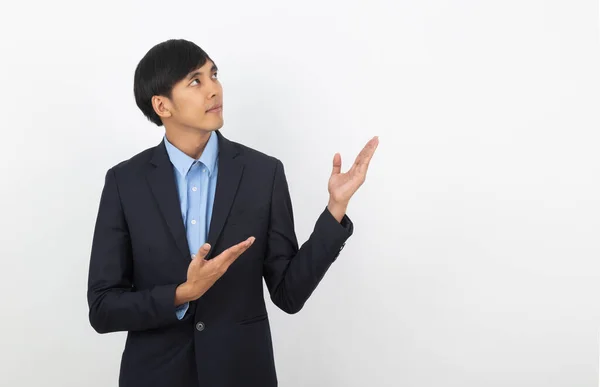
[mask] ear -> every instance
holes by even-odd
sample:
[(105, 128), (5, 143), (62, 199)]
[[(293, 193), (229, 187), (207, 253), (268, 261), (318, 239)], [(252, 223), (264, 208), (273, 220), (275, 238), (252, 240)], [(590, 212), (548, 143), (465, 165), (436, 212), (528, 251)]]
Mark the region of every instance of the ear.
[(154, 95), (151, 100), (153, 108), (157, 115), (162, 118), (166, 118), (171, 117), (171, 104), (168, 98), (162, 96)]

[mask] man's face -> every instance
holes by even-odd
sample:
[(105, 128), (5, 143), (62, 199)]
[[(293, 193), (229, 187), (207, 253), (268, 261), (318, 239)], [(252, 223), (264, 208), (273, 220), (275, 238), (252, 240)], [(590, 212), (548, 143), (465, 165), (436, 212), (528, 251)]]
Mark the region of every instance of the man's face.
[(217, 68), (212, 61), (208, 60), (203, 66), (189, 73), (184, 79), (180, 81), (173, 87), (171, 100), (165, 101), (172, 116), (162, 119), (166, 123), (172, 122), (179, 127), (185, 127), (199, 130), (212, 131), (220, 129), (223, 125), (222, 105), (223, 101), (223, 92), (222, 87), (217, 77)]

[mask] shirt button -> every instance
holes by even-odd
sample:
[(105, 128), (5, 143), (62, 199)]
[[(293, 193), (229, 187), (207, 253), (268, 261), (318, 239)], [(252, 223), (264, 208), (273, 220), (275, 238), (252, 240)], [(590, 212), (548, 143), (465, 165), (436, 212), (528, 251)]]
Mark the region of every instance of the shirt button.
[(196, 224), (196, 220), (192, 220), (191, 223), (192, 224)]
[(196, 192), (194, 191), (197, 191), (197, 187), (193, 187), (192, 190), (192, 191)]
[(199, 331), (203, 331), (205, 328), (205, 324), (202, 322), (198, 322), (196, 325), (196, 329)]

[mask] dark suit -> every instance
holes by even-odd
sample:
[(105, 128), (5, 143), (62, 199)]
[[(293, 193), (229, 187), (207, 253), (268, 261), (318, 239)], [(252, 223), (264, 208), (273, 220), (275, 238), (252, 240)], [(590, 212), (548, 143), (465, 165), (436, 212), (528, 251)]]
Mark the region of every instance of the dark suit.
[(98, 333), (129, 331), (122, 358), (119, 382), (120, 387), (237, 387), (246, 386), (275, 387), (277, 383), (269, 321), (264, 300), (262, 278), (264, 277), (272, 301), (283, 311), (293, 314), (301, 309), (353, 232), (352, 222), (346, 215), (340, 225), (326, 208), (320, 215), (308, 241), (299, 250), (294, 228), (292, 205), (283, 166), (279, 160), (229, 140), (217, 131), (219, 142), (219, 169), (212, 217), (207, 241), (212, 247), (207, 260), (252, 235), (256, 241), (203, 296), (193, 302), (182, 321), (176, 318), (174, 299), (177, 286), (186, 281), (190, 256), (176, 188), (175, 176), (163, 142), (113, 167), (107, 172), (93, 238), (88, 283), (89, 320)]

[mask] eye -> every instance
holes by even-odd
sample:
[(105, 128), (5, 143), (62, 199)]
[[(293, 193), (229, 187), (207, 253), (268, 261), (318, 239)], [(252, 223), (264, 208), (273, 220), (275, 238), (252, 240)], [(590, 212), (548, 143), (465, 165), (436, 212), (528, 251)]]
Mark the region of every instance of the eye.
[(217, 72), (216, 72), (212, 74), (214, 75), (213, 76), (215, 79), (219, 77), (217, 77)]
[(196, 77), (195, 80), (194, 78), (190, 84), (192, 86), (195, 81), (199, 82), (197, 83), (200, 84), (200, 82)]

